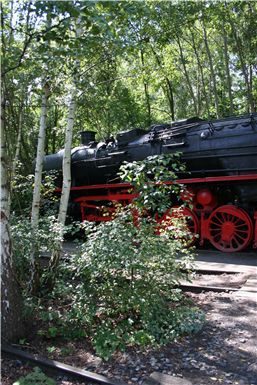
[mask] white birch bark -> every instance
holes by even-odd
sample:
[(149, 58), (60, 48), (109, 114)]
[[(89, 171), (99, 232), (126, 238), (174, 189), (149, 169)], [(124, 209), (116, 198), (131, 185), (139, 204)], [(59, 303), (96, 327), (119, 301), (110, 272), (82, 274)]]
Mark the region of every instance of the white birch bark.
[(55, 249), (51, 256), (49, 264), (47, 277), (45, 281), (45, 285), (50, 291), (53, 287), (60, 258), (61, 254), (63, 240), (64, 230), (65, 223), (69, 199), (70, 190), (71, 184), (71, 154), (72, 138), (74, 122), (75, 115), (76, 99), (76, 88), (74, 84), (71, 92), (70, 99), (67, 123), (65, 134), (65, 145), (63, 159), (63, 179), (61, 197), (60, 201), (58, 218), (59, 232), (58, 237), (55, 244)]
[(49, 87), (47, 83), (44, 84), (43, 91), (40, 120), (40, 126), (38, 138), (37, 153), (35, 171), (35, 179), (34, 183), (33, 196), (31, 217), (32, 239), (31, 266), (31, 276), (29, 284), (30, 289), (31, 293), (36, 293), (38, 289), (39, 282), (38, 269), (38, 251), (36, 239), (36, 235), (38, 230), (39, 217), (40, 199), (41, 194), (42, 174), (44, 154), (45, 139), (46, 129), (47, 107), (47, 100), (49, 96)]
[[(62, 190), (60, 202), (58, 218), (59, 230), (60, 231), (58, 240), (56, 241), (55, 250), (52, 255), (50, 260), (48, 272), (48, 276), (45, 283), (49, 290), (53, 287), (56, 274), (56, 270), (59, 263), (61, 253), (64, 231), (64, 229), (67, 211), (71, 184), (71, 155), (72, 139), (76, 105), (77, 87), (77, 78), (78, 77), (74, 76), (73, 81), (70, 97), (69, 107), (66, 130), (65, 133), (65, 145), (63, 159), (63, 177)], [(76, 29), (76, 38), (80, 37), (81, 33), (80, 24), (80, 19), (78, 19)], [(75, 60), (75, 73), (78, 74), (80, 65), (79, 60)]]
[(15, 175), (17, 166), (19, 159), (21, 146), (22, 130), (23, 112), (23, 107), (21, 107), (21, 109), (19, 113), (18, 131), (18, 135), (16, 145), (15, 154), (12, 167), (12, 175)]
[(219, 103), (217, 89), (216, 79), (216, 75), (213, 64), (212, 56), (210, 50), (208, 41), (206, 28), (205, 25), (204, 20), (202, 17), (203, 36), (206, 50), (209, 62), (210, 67), (210, 71), (211, 79), (213, 87), (214, 101), (217, 119), (218, 118), (220, 117), (219, 108)]
[[(19, 114), (18, 131), (18, 135), (15, 149), (15, 153), (12, 165), (11, 174), (10, 176), (11, 180), (15, 176), (16, 172), (17, 165), (19, 160), (21, 146), (22, 130), (23, 109), (22, 107), (21, 107)], [(10, 183), (10, 188), (8, 194), (8, 208), (7, 206), (8, 216), (10, 213), (11, 202), (12, 190), (12, 183)]]
[[(77, 75), (75, 75), (73, 79), (73, 83), (71, 92), (66, 130), (65, 135), (65, 144), (63, 160), (63, 180), (61, 197), (59, 210), (58, 221), (62, 229), (65, 224), (65, 222), (67, 211), (70, 191), (71, 183), (71, 155), (72, 139), (74, 122), (75, 114), (76, 103), (77, 85)], [(76, 25), (76, 38), (80, 38), (82, 31), (80, 25), (81, 21), (78, 17)], [(80, 65), (79, 59), (76, 59), (75, 64), (75, 74), (78, 74)]]
[(223, 42), (224, 48), (225, 68), (226, 72), (227, 88), (229, 98), (230, 108), (230, 115), (233, 115), (234, 108), (233, 105), (232, 83), (230, 71), (229, 62), (228, 43), (227, 33), (226, 32), (225, 25), (225, 21), (223, 18), (222, 23), (222, 28)]
[(42, 98), (41, 111), (40, 122), (40, 126), (38, 139), (37, 152), (35, 171), (35, 177), (33, 193), (33, 197), (31, 217), (31, 222), (33, 231), (36, 231), (38, 227), (39, 217), (40, 199), (41, 191), (42, 175), (44, 152), (45, 140), (46, 128), (47, 106), (47, 100), (49, 96), (49, 88), (47, 84), (45, 84), (43, 90), (44, 92)]
[(6, 152), (5, 143), (4, 122), (4, 116), (2, 115), (4, 112), (2, 109), (1, 114), (1, 126), (0, 137), (1, 147), (0, 151), (1, 161), (1, 172), (0, 176), (1, 180), (1, 213), (3, 212), (7, 219), (7, 221), (9, 217), (8, 212), (8, 193), (7, 172), (7, 165)]
[[(37, 151), (35, 171), (35, 175), (33, 195), (32, 209), (31, 218), (32, 231), (36, 232), (38, 228), (39, 216), (40, 201), (42, 178), (43, 163), (45, 152), (45, 144), (46, 130), (47, 108), (47, 101), (50, 94), (49, 86), (46, 80), (45, 80), (48, 74), (48, 66), (46, 62), (44, 71), (45, 75), (43, 77), (43, 91), (41, 109), (40, 121), (40, 125), (38, 139)], [(47, 16), (46, 25), (48, 29), (51, 25), (51, 19), (47, 10)], [(51, 42), (46, 39), (45, 44), (46, 53)]]
[(182, 65), (184, 72), (185, 77), (187, 81), (187, 84), (189, 92), (193, 102), (194, 110), (195, 115), (198, 116), (197, 102), (196, 99), (193, 88), (190, 78), (187, 68), (182, 46), (180, 40), (179, 36), (177, 34), (177, 41), (179, 49)]
[[(75, 73), (76, 74), (73, 79), (73, 83), (71, 92), (70, 97), (69, 109), (66, 129), (65, 134), (65, 142), (63, 158), (63, 179), (61, 199), (60, 203), (58, 219), (59, 224), (63, 227), (65, 225), (65, 221), (67, 212), (70, 193), (71, 181), (71, 155), (72, 137), (75, 115), (76, 104), (77, 88), (77, 83), (80, 63), (77, 57), (74, 65)], [(80, 16), (76, 22), (76, 38), (80, 37), (82, 33), (81, 25), (81, 21)]]
[(3, 341), (9, 341), (22, 335), (23, 329), (23, 323), (21, 317), (21, 297), (15, 277), (13, 266), (10, 231), (9, 226), (8, 195), (9, 195), (7, 179), (7, 164), (4, 128), (4, 120), (5, 120), (3, 108), (1, 112), (0, 140), (1, 146), (0, 152), (1, 160), (1, 175), (0, 173), (1, 183), (0, 199), (1, 205), (0, 223), (1, 239), (1, 315), (1, 329)]
[(65, 224), (66, 217), (69, 198), (71, 183), (71, 158), (72, 136), (74, 123), (76, 102), (75, 103), (76, 91), (75, 86), (71, 93), (71, 100), (70, 100), (67, 124), (65, 135), (65, 144), (63, 160), (63, 180), (61, 197), (59, 210), (58, 221), (62, 228)]

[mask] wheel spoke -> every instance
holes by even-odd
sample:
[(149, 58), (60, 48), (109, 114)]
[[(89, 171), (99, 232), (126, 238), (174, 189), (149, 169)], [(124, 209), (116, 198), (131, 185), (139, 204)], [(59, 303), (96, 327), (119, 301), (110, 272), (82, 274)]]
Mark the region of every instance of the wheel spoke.
[(238, 224), (236, 223), (240, 222), (240, 218), (235, 216), (232, 216), (232, 220), (234, 224)]
[(232, 205), (228, 205), (226, 206), (222, 206), (217, 208), (210, 216), (208, 224), (209, 232), (209, 240), (213, 245), (213, 246), (222, 251), (230, 252), (242, 250), (247, 247), (252, 237), (253, 230), (253, 226), (250, 218), (246, 212), (240, 208)]
[(219, 219), (219, 216), (216, 216), (212, 218), (212, 220), (217, 222), (221, 224), (223, 223), (223, 221), (220, 217)]
[(234, 235), (235, 240), (236, 239), (240, 239), (239, 240), (245, 241), (245, 237), (242, 236), (237, 233)]
[(237, 237), (234, 237), (232, 238), (232, 242), (234, 242), (238, 248), (241, 244), (241, 242), (240, 242), (235, 238)]
[(241, 233), (248, 234), (249, 233), (249, 229), (242, 230), (236, 229), (236, 235), (237, 233)]
[(244, 227), (247, 226), (246, 223), (241, 223), (237, 225), (236, 224), (236, 228)]
[(211, 223), (216, 226), (217, 226), (221, 227), (223, 223), (222, 222), (218, 222), (218, 223), (214, 220), (218, 218), (213, 218)]

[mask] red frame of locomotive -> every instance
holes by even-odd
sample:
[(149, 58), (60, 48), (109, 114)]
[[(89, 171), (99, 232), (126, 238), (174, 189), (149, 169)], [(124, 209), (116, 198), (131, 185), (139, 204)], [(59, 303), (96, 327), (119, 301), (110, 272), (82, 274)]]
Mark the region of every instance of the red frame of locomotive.
[[(213, 207), (207, 205), (201, 211), (186, 209), (185, 215), (193, 217), (195, 227), (195, 231), (199, 234), (200, 245), (203, 245), (205, 240), (209, 240), (218, 250), (230, 252), (238, 251), (244, 248), (253, 241), (253, 248), (257, 248), (257, 206), (254, 210), (253, 218), (250, 218), (248, 214), (241, 208), (232, 205), (218, 206), (214, 204)], [(105, 202), (115, 202), (120, 203), (125, 206), (130, 203), (138, 195), (130, 191), (132, 187), (130, 183), (114, 183), (110, 184), (102, 184), (85, 186), (71, 187), (71, 191), (83, 191), (87, 194), (73, 199), (74, 202), (79, 203), (81, 212), (82, 221), (90, 221), (99, 222), (111, 220), (112, 216), (105, 213), (101, 213), (101, 209), (104, 205), (98, 203)], [(232, 176), (220, 176), (197, 178), (178, 179), (175, 183), (183, 184), (189, 187), (203, 184), (208, 188), (208, 184), (212, 183), (222, 183), (245, 182), (257, 180), (257, 175), (234, 175)], [(244, 241), (244, 245), (239, 247), (235, 244), (230, 247), (225, 247), (226, 243), (231, 237), (235, 226), (238, 228), (239, 243)], [(248, 225), (246, 233), (247, 239), (241, 242), (239, 237), (243, 234), (242, 225), (236, 225), (233, 214), (239, 215)], [(224, 223), (219, 227), (223, 240), (215, 244), (215, 227), (220, 215), (225, 216)], [(211, 223), (214, 212), (217, 212), (218, 218), (214, 218), (212, 223)], [(209, 198), (207, 193), (207, 198), (211, 203), (212, 198), (211, 193)], [(213, 233), (209, 229), (214, 226)], [(62, 189), (56, 189), (56, 192), (60, 192)], [(225, 224), (226, 218), (233, 218), (228, 220)], [(111, 208), (108, 208), (110, 215), (111, 213)], [(166, 182), (169, 184), (174, 182)], [(89, 214), (86, 210), (89, 209)]]

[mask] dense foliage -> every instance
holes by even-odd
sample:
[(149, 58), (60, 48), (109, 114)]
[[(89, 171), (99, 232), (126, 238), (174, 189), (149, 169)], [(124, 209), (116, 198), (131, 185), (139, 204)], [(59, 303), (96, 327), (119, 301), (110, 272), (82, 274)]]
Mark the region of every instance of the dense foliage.
[[(174, 120), (196, 115), (206, 118), (256, 111), (257, 84), (256, 69), (256, 40), (257, 7), (256, 2), (236, 1), (225, 2), (157, 1), (86, 2), (60, 1), (11, 1), (2, 1), (2, 106), (5, 113), (6, 131), (10, 163), (17, 154), (18, 133), (22, 132), (18, 157), (22, 161), (23, 172), (30, 171), (35, 152), (39, 121), (41, 93), (41, 82), (47, 80), (51, 94), (47, 122), (46, 153), (53, 153), (63, 146), (67, 99), (74, 74), (74, 58), (79, 62), (77, 108), (74, 141), (78, 143), (78, 132), (85, 129), (92, 129), (98, 132), (98, 138), (107, 136), (118, 131), (137, 126), (146, 127), (153, 123)], [(81, 33), (75, 37), (75, 23), (79, 18)]]
[(56, 385), (56, 381), (47, 376), (37, 367), (35, 367), (32, 372), (28, 374), (25, 376), (19, 378), (13, 385)]
[(33, 310), (35, 305), (40, 311), (39, 317), (43, 323), (39, 333), (50, 338), (61, 336), (68, 338), (89, 337), (98, 355), (107, 360), (117, 349), (121, 350), (134, 345), (143, 346), (164, 344), (186, 333), (197, 331), (202, 327), (203, 315), (185, 298), (177, 287), (180, 280), (189, 278), (192, 271), (194, 253), (188, 242), (192, 237), (187, 227), (186, 221), (177, 216), (172, 217), (160, 230), (158, 221), (157, 208), (159, 216), (170, 207), (170, 194), (177, 196), (184, 186), (174, 183), (165, 186), (162, 181), (175, 180), (175, 170), (183, 168), (176, 154), (151, 157), (147, 160), (123, 165), (121, 173), (125, 179), (134, 182), (139, 195), (127, 209), (117, 207), (113, 221), (96, 225), (89, 223), (83, 223), (87, 239), (78, 254), (62, 264), (56, 284), (51, 294), (47, 294), (41, 299), (28, 300), (28, 307)]

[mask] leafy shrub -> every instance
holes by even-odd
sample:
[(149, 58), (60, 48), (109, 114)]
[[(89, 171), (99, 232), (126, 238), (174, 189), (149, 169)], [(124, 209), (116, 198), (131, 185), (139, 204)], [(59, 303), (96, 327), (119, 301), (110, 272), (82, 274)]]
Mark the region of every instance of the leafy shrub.
[[(188, 231), (185, 220), (175, 216), (169, 224), (163, 227), (162, 231), (157, 231), (156, 212), (163, 213), (171, 206), (171, 199), (177, 203), (179, 192), (185, 188), (176, 184), (165, 185), (164, 181), (176, 179), (174, 172), (168, 170), (171, 162), (173, 169), (184, 169), (179, 163), (177, 156), (152, 157), (145, 161), (125, 165), (122, 172), (139, 193), (139, 197), (125, 210), (117, 210), (114, 220), (96, 225), (84, 223), (87, 239), (79, 255), (75, 256), (62, 271), (62, 275), (52, 293), (53, 298), (60, 304), (58, 311), (51, 306), (46, 309), (42, 308), (41, 315), (45, 317), (48, 327), (45, 335), (51, 336), (53, 329), (55, 334), (70, 337), (89, 336), (96, 351), (103, 358), (108, 359), (116, 349), (124, 350), (128, 346), (135, 345), (142, 346), (163, 344), (185, 333), (197, 331), (201, 328), (203, 316), (196, 308), (190, 307), (177, 287), (180, 279), (188, 278), (193, 266), (193, 248), (187, 244)], [(136, 222), (133, 214), (136, 209), (139, 214)], [(63, 312), (62, 303), (66, 306)]]
[[(185, 165), (180, 162), (181, 153), (175, 153), (173, 154), (168, 154), (149, 156), (146, 160), (131, 162), (124, 162), (120, 169), (120, 175), (123, 181), (131, 183), (135, 192), (139, 194), (138, 198), (133, 202), (139, 210), (149, 210), (154, 213), (164, 213), (167, 209), (171, 207), (171, 198), (173, 203), (177, 203), (180, 194), (185, 191), (185, 187), (183, 185), (176, 183), (178, 172), (186, 172)], [(172, 184), (167, 184), (167, 182), (172, 182)]]
[[(16, 169), (16, 174), (12, 178), (11, 186), (12, 190), (11, 211), (15, 216), (24, 217), (29, 217), (31, 210), (33, 194), (34, 175), (30, 174), (25, 176), (20, 174), (20, 166)], [(55, 187), (55, 181), (57, 177), (56, 171), (51, 171), (47, 173), (43, 173), (43, 177), (41, 189), (41, 212), (46, 215), (52, 215), (56, 214), (58, 205), (56, 205), (57, 201), (57, 197), (53, 194)]]
[(13, 385), (56, 385), (56, 381), (52, 379), (47, 376), (37, 367), (35, 367), (32, 372), (25, 376), (18, 379)]
[[(40, 218), (37, 234), (33, 235), (30, 218), (22, 217), (17, 216), (11, 216), (10, 227), (12, 237), (13, 257), (18, 279), (22, 287), (26, 290), (30, 272), (30, 263), (33, 244), (41, 253), (46, 252), (52, 252), (60, 235), (60, 229), (56, 219), (52, 216)], [(31, 241), (33, 236), (33, 242)]]

